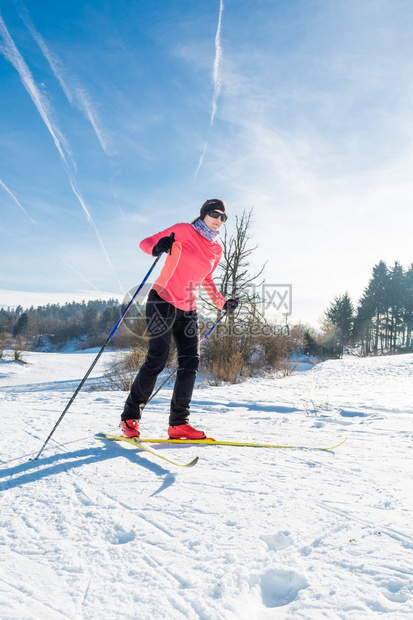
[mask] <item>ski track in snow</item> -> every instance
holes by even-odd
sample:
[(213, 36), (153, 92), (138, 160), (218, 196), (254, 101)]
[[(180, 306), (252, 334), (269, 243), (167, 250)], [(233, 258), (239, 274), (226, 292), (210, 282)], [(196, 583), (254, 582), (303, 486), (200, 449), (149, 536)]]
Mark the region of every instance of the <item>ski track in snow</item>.
[[(287, 378), (269, 376), (235, 385), (196, 387), (192, 408), (192, 422), (217, 438), (324, 447), (347, 438), (345, 445), (328, 452), (199, 446), (156, 445), (161, 453), (184, 462), (198, 455), (199, 463), (192, 469), (177, 468), (124, 444), (104, 443), (93, 438), (98, 431), (116, 432), (125, 392), (81, 391), (38, 461), (28, 460), (37, 453), (94, 358), (95, 352), (71, 353), (27, 353), (28, 366), (5, 360), (0, 362), (0, 411), (3, 427), (0, 458), (0, 616), (2, 620), (188, 619), (215, 620), (320, 619), (413, 618), (412, 450), (413, 446), (412, 399), (413, 355), (370, 359), (345, 358), (303, 368)], [(143, 435), (165, 437), (171, 387), (162, 390), (144, 414)], [(87, 384), (95, 388), (112, 353), (104, 353)]]

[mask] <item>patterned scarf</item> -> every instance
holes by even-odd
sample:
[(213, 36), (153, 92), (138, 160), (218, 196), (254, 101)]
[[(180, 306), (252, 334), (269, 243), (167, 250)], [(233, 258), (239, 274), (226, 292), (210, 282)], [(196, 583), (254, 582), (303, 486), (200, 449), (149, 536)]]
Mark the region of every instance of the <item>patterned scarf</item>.
[(193, 225), (194, 228), (203, 236), (209, 240), (213, 242), (217, 242), (217, 236), (219, 235), (219, 231), (214, 231), (209, 228), (202, 219), (198, 219)]

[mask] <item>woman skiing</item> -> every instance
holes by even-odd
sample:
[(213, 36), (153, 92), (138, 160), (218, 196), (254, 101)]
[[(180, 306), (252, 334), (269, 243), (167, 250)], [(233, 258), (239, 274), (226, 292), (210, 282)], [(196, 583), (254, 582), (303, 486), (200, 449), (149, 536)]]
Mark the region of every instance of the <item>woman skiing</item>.
[(192, 224), (179, 223), (141, 241), (140, 248), (147, 253), (157, 256), (164, 252), (168, 254), (162, 271), (149, 293), (146, 308), (146, 329), (149, 339), (147, 356), (133, 383), (121, 417), (121, 428), (126, 437), (140, 437), (139, 422), (142, 412), (154, 389), (158, 375), (165, 368), (173, 335), (177, 350), (178, 368), (171, 402), (168, 433), (169, 437), (175, 439), (202, 439), (206, 437), (205, 432), (196, 429), (189, 424), (190, 405), (199, 363), (200, 340), (197, 318), (196, 303), (201, 283), (217, 308), (233, 313), (238, 305), (238, 299), (225, 300), (216, 288), (212, 276), (221, 258), (222, 248), (217, 239), (221, 226), (227, 219), (225, 201), (217, 199), (205, 201), (200, 210), (200, 215)]

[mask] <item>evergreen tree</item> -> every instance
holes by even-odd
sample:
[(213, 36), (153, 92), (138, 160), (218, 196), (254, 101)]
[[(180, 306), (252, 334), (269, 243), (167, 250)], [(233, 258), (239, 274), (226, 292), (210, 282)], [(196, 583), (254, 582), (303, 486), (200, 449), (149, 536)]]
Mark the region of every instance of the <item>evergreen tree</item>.
[(386, 348), (391, 352), (395, 352), (398, 344), (398, 337), (404, 330), (404, 317), (406, 302), (406, 288), (405, 273), (403, 267), (396, 261), (393, 267), (389, 272), (388, 291), (387, 297), (388, 301), (388, 309), (386, 329)]
[(360, 344), (361, 348), (361, 354), (367, 356), (371, 354), (372, 336), (372, 318), (373, 314), (370, 302), (366, 297), (363, 297), (358, 305), (353, 325), (353, 333), (354, 341)]
[(372, 343), (371, 344), (374, 355), (378, 354), (379, 342), (383, 343), (382, 339), (384, 335), (383, 326), (389, 305), (389, 272), (385, 261), (381, 261), (374, 266), (372, 276), (363, 294), (360, 304), (363, 309), (363, 316), (369, 319), (370, 323)]
[(85, 333), (90, 337), (96, 336), (98, 329), (98, 312), (97, 308), (90, 304), (86, 309), (83, 315), (83, 328)]
[(341, 357), (343, 354), (344, 347), (350, 344), (352, 337), (352, 332), (354, 317), (354, 309), (348, 293), (347, 292), (343, 295), (335, 298), (325, 313), (326, 317), (334, 328), (334, 333), (332, 339), (332, 343), (333, 355)]
[(413, 262), (405, 273), (404, 281), (405, 285), (405, 301), (404, 316), (405, 334), (404, 343), (407, 349), (412, 348), (413, 342), (412, 343), (413, 325)]
[(388, 268), (384, 261), (380, 261), (373, 269), (373, 274), (359, 302), (354, 323), (354, 334), (357, 341), (361, 344), (363, 353), (367, 355), (389, 352), (394, 354), (401, 346), (405, 349), (411, 347), (412, 343), (413, 319), (413, 263), (406, 272), (399, 262), (395, 262), (392, 268)]
[(23, 335), (27, 334), (29, 325), (29, 318), (27, 313), (23, 312), (20, 316), (13, 330), (13, 337), (16, 338)]

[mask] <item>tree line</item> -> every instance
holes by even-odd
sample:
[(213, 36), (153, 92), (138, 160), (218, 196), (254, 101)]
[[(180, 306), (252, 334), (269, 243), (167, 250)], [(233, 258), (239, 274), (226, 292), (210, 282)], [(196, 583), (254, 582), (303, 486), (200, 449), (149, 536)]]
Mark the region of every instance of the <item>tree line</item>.
[(397, 260), (390, 268), (384, 261), (380, 261), (373, 269), (371, 277), (356, 307), (353, 306), (350, 296), (347, 292), (340, 296), (336, 297), (325, 312), (326, 322), (324, 326), (323, 345), (335, 358), (341, 356), (345, 347), (358, 347), (360, 354), (367, 356), (408, 352), (413, 350), (412, 334), (413, 330), (413, 262), (406, 270)]
[(25, 309), (20, 305), (12, 309), (0, 308), (0, 339), (4, 347), (12, 344), (17, 341), (22, 344), (22, 348), (47, 349), (59, 350), (69, 344), (75, 342), (79, 348), (86, 348), (100, 345), (120, 316), (121, 306), (116, 299), (96, 300), (58, 304), (53, 304)]

